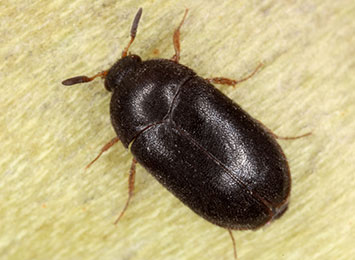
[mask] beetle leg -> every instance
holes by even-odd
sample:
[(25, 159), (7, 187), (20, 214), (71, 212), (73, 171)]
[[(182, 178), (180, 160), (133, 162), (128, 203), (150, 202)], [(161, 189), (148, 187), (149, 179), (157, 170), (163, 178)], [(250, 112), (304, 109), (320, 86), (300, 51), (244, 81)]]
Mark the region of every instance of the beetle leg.
[(130, 201), (133, 195), (135, 179), (136, 168), (137, 160), (134, 158), (133, 158), (130, 170), (128, 185), (129, 191), (128, 198), (124, 207), (120, 214), (114, 223), (116, 225), (122, 217), (123, 216), (125, 212), (128, 207)]
[(180, 56), (180, 29), (183, 24), (188, 12), (188, 9), (186, 9), (182, 20), (179, 25), (174, 32), (173, 39), (173, 43), (175, 51), (175, 53), (171, 60), (177, 63), (179, 62)]
[(305, 134), (298, 136), (289, 137), (279, 136), (270, 131), (273, 136), (277, 139), (288, 140), (293, 140), (308, 136), (312, 134), (312, 132), (309, 132)]
[(308, 136), (312, 134), (312, 132), (309, 132), (305, 134), (297, 136), (294, 136), (288, 137), (276, 135), (273, 131), (266, 126), (260, 121), (256, 119), (255, 120), (262, 126), (263, 126), (264, 129), (276, 139), (287, 140), (293, 140)]
[(237, 260), (237, 256), (236, 245), (234, 237), (232, 233), (231, 229), (227, 229), (232, 241), (234, 254), (234, 259)]
[(67, 86), (77, 84), (88, 82), (89, 82), (96, 78), (97, 77), (105, 78), (108, 72), (108, 69), (107, 71), (103, 71), (98, 73), (95, 75), (91, 77), (83, 76), (78, 76), (64, 80), (63, 82), (62, 80), (62, 84)]
[(116, 137), (112, 139), (106, 144), (102, 147), (100, 152), (96, 157), (96, 158), (89, 163), (86, 167), (86, 169), (90, 167), (94, 162), (100, 158), (102, 154), (110, 148), (120, 140), (118, 139), (120, 138)]
[(230, 79), (228, 78), (220, 77), (210, 78), (206, 78), (207, 81), (211, 83), (227, 85), (232, 86), (234, 86), (239, 83), (247, 80), (256, 74), (256, 73), (263, 65), (261, 62), (252, 73), (241, 79), (237, 80)]

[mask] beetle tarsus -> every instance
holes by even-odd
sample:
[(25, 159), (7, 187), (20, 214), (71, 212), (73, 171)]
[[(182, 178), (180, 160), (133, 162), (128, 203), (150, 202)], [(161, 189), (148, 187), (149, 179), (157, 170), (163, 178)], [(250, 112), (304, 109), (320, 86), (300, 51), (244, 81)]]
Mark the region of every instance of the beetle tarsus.
[(289, 137), (279, 136), (273, 133), (272, 132), (273, 136), (277, 139), (286, 140), (293, 140), (305, 137), (312, 135), (312, 132), (308, 132), (308, 133), (298, 136)]
[(235, 239), (232, 233), (232, 230), (231, 229), (227, 229), (232, 241), (234, 254), (234, 259), (237, 260), (237, 253)]

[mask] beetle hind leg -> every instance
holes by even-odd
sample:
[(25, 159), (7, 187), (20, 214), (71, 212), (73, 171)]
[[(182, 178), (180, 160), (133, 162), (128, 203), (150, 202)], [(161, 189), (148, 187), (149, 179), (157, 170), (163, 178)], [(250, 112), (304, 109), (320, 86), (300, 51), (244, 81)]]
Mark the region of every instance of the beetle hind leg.
[(235, 239), (232, 233), (232, 230), (231, 229), (227, 229), (232, 241), (233, 246), (234, 258), (236, 260), (237, 260), (237, 253)]
[(128, 183), (128, 188), (129, 192), (128, 194), (128, 198), (124, 207), (120, 214), (114, 223), (116, 225), (122, 217), (124, 214), (129, 205), (130, 201), (133, 196), (134, 187), (135, 179), (136, 168), (137, 160), (134, 158), (133, 158), (130, 170), (129, 178)]
[(272, 132), (272, 134), (276, 139), (287, 140), (293, 140), (301, 138), (306, 137), (312, 134), (312, 132), (308, 132), (308, 133), (297, 136), (281, 136), (277, 135)]

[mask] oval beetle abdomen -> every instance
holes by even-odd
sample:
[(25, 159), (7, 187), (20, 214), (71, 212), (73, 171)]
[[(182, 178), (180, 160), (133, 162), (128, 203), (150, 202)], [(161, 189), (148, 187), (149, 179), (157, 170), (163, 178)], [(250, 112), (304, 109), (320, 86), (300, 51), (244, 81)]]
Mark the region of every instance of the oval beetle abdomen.
[[(288, 165), (281, 149), (271, 134), (266, 131), (262, 125), (252, 118), (236, 104), (206, 81), (184, 66), (169, 60), (158, 59), (134, 63), (135, 70), (123, 77), (119, 84), (112, 88), (113, 94), (111, 102), (111, 119), (115, 130), (120, 140), (127, 146), (131, 143), (131, 151), (138, 162), (142, 165), (170, 191), (195, 212), (209, 221), (220, 226), (231, 229), (254, 229), (267, 223), (285, 207), (290, 192), (291, 182)], [(128, 56), (121, 60), (127, 64), (124, 60), (136, 58)]]

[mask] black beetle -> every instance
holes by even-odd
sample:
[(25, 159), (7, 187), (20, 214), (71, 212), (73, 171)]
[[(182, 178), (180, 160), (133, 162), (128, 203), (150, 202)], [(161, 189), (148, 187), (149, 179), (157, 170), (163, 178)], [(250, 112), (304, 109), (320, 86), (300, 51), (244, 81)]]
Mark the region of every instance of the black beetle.
[(275, 135), (214, 87), (211, 83), (234, 85), (252, 76), (258, 68), (249, 76), (239, 81), (223, 78), (202, 79), (191, 69), (178, 63), (180, 55), (180, 29), (187, 14), (187, 10), (173, 37), (175, 55), (170, 59), (155, 59), (144, 61), (137, 55), (128, 54), (128, 49), (135, 37), (142, 9), (138, 10), (131, 29), (131, 40), (123, 52), (121, 57), (109, 70), (101, 72), (92, 77), (80, 76), (64, 80), (63, 85), (71, 85), (90, 81), (99, 76), (105, 78), (105, 87), (108, 91), (113, 92), (110, 107), (111, 121), (117, 136), (101, 149), (101, 153), (89, 166), (106, 150), (119, 140), (131, 151), (134, 157), (131, 168), (129, 180), (129, 196), (125, 206), (116, 222), (122, 217), (133, 193), (135, 169), (137, 161), (152, 174), (159, 182), (196, 213), (212, 223), (227, 229), (232, 236), (231, 230), (256, 229), (281, 216), (287, 208), (291, 186), (291, 179), (288, 164), (282, 149), (275, 140)]

